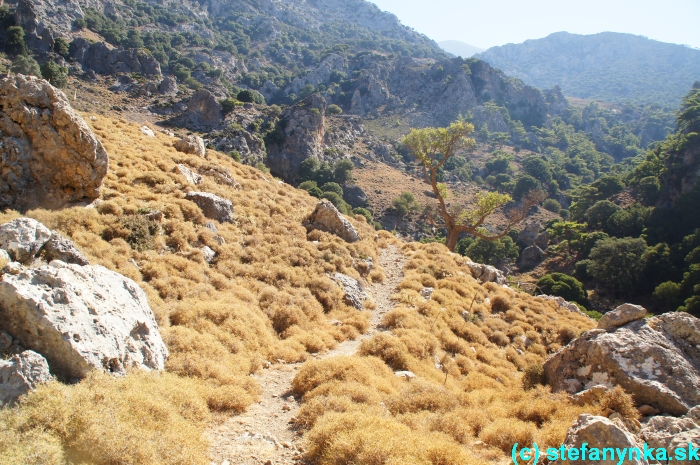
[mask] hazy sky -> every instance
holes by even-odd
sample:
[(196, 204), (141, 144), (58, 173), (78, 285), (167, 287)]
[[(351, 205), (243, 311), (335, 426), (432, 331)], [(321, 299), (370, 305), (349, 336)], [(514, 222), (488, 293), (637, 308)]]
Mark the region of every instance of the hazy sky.
[(483, 48), (545, 37), (551, 33), (561, 31), (583, 34), (591, 34), (605, 31), (622, 32), (645, 36), (659, 41), (690, 45), (700, 49), (700, 0), (589, 0), (585, 1), (553, 0), (370, 0), (382, 9), (396, 14), (403, 24), (411, 27), (437, 41), (448, 40), (458, 40)]

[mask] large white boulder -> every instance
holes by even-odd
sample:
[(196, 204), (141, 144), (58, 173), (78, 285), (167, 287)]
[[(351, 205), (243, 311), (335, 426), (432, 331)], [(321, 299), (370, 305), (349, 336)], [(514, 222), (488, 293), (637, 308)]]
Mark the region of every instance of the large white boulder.
[(163, 370), (168, 351), (162, 339), (153, 313), (149, 307), (145, 293), (134, 281), (100, 266), (83, 266), (56, 261), (44, 266), (31, 269), (22, 267), (16, 274), (4, 273), (0, 280), (0, 328), (19, 340), (22, 346), (43, 354), (48, 360), (54, 373), (70, 378), (84, 378), (91, 369), (103, 369), (112, 373), (123, 374), (128, 367)]
[(0, 360), (0, 407), (15, 403), (19, 397), (26, 394), (39, 385), (47, 382), (52, 379), (46, 359), (39, 354), (32, 351), (28, 350), (14, 356), (8, 360)]
[(352, 243), (361, 239), (355, 228), (337, 209), (328, 199), (322, 199), (317, 205), (315, 209), (304, 224), (308, 231), (317, 229), (337, 235), (347, 242)]
[(14, 261), (26, 264), (30, 263), (43, 247), (52, 237), (52, 232), (42, 224), (35, 220), (30, 218), (19, 218), (10, 222), (0, 225), (0, 249), (4, 249)]

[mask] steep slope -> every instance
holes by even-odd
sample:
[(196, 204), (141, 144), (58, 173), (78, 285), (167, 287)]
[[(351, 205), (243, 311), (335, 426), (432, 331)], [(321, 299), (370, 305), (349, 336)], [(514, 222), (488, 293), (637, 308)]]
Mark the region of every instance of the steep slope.
[(566, 95), (583, 98), (614, 102), (654, 103), (658, 105), (675, 107), (689, 88), (700, 76), (700, 51), (685, 46), (660, 42), (628, 34), (607, 32), (591, 35), (580, 35), (561, 32), (549, 35), (545, 38), (491, 48), (477, 56), (508, 74), (519, 78), (529, 84), (544, 89), (559, 85)]
[(438, 44), (441, 48), (447, 52), (459, 57), (468, 58), (478, 53), (484, 52), (486, 50), (460, 41), (454, 40), (447, 40), (445, 41), (438, 42)]

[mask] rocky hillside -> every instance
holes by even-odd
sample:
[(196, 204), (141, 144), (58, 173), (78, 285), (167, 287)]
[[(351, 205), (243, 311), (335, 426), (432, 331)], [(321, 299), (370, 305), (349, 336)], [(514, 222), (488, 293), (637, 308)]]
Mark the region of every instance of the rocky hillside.
[(528, 40), (521, 44), (510, 44), (492, 48), (476, 56), (508, 74), (519, 78), (528, 84), (543, 89), (559, 85), (566, 95), (609, 102), (631, 102), (664, 106), (676, 106), (696, 79), (700, 79), (700, 51), (686, 46), (659, 42), (640, 36), (608, 32), (591, 35), (581, 35), (559, 32), (538, 40)]

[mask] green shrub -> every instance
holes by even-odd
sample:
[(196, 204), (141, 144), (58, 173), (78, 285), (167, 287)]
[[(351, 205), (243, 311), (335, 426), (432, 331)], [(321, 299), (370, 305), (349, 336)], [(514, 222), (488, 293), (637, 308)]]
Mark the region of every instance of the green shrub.
[(338, 184), (334, 182), (328, 182), (321, 186), (321, 190), (325, 192), (333, 192), (335, 193), (342, 198), (343, 194), (343, 190), (341, 186)]
[(570, 217), (570, 213), (568, 209), (562, 209), (559, 211), (559, 215), (563, 218), (561, 219), (568, 220)]
[(352, 213), (352, 209), (349, 204), (348, 204), (335, 192), (323, 192), (321, 197), (330, 201), (341, 213), (350, 215)]
[(257, 169), (265, 173), (269, 173), (270, 171), (270, 169), (262, 162), (258, 162), (255, 166)]
[(234, 151), (230, 151), (228, 154), (233, 160), (240, 163), (242, 158), (240, 152), (236, 150), (232, 150)]
[(59, 88), (65, 86), (67, 82), (67, 68), (59, 66), (59, 65), (52, 61), (47, 61), (41, 66), (40, 70), (42, 75), (44, 79), (48, 80), (52, 85)]
[(6, 39), (5, 50), (12, 55), (20, 55), (26, 53), (25, 34), (23, 28), (20, 26), (12, 26), (6, 29)]
[(318, 187), (316, 182), (312, 180), (308, 180), (310, 181), (305, 181), (300, 184), (299, 184), (298, 188), (304, 190), (309, 191), (314, 188)]
[(332, 104), (328, 106), (327, 111), (329, 114), (334, 115), (338, 115), (342, 114), (343, 111), (342, 110), (339, 106), (335, 104)]
[(350, 160), (344, 159), (337, 162), (333, 165), (333, 174), (335, 182), (336, 182), (342, 185), (353, 181), (353, 176), (354, 164)]
[(610, 238), (597, 241), (589, 256), (590, 262), (587, 267), (588, 273), (604, 286), (618, 293), (630, 293), (635, 289), (645, 269), (644, 253), (647, 249), (646, 242), (642, 239), (625, 238), (623, 239)]
[(68, 41), (61, 37), (59, 37), (54, 40), (54, 51), (58, 54), (64, 57), (67, 57), (69, 53), (69, 45)]
[(41, 71), (39, 65), (33, 57), (26, 55), (19, 55), (13, 61), (10, 70), (14, 73), (22, 74), (27, 75), (32, 75), (37, 77), (41, 77)]
[(556, 214), (560, 213), (561, 209), (561, 205), (558, 201), (554, 199), (549, 198), (545, 200), (543, 204), (543, 208), (551, 212)]
[(537, 285), (542, 293), (561, 297), (568, 301), (576, 302), (585, 305), (588, 303), (588, 297), (582, 283), (575, 278), (563, 273), (556, 272), (547, 274), (538, 280)]
[(678, 308), (681, 303), (681, 288), (680, 284), (671, 281), (667, 281), (657, 286), (652, 296), (655, 302), (665, 311), (672, 311)]
[(400, 196), (392, 201), (392, 204), (397, 213), (401, 216), (405, 216), (405, 215), (418, 209), (418, 205), (413, 194), (409, 192), (403, 192)]
[(314, 187), (308, 190), (309, 194), (313, 196), (314, 197), (319, 198), (319, 199), (323, 197), (324, 193), (321, 189), (317, 187)]
[(233, 98), (227, 98), (219, 101), (220, 106), (223, 113), (226, 115), (234, 111), (235, 109), (237, 100)]
[(511, 236), (506, 236), (500, 239), (492, 240), (480, 239), (464, 238), (459, 241), (455, 251), (463, 256), (467, 256), (477, 263), (491, 264), (508, 259), (517, 259), (519, 255), (519, 250)]
[(361, 207), (357, 207), (352, 210), (354, 214), (364, 216), (369, 224), (373, 224), (374, 220), (372, 214), (366, 209)]

